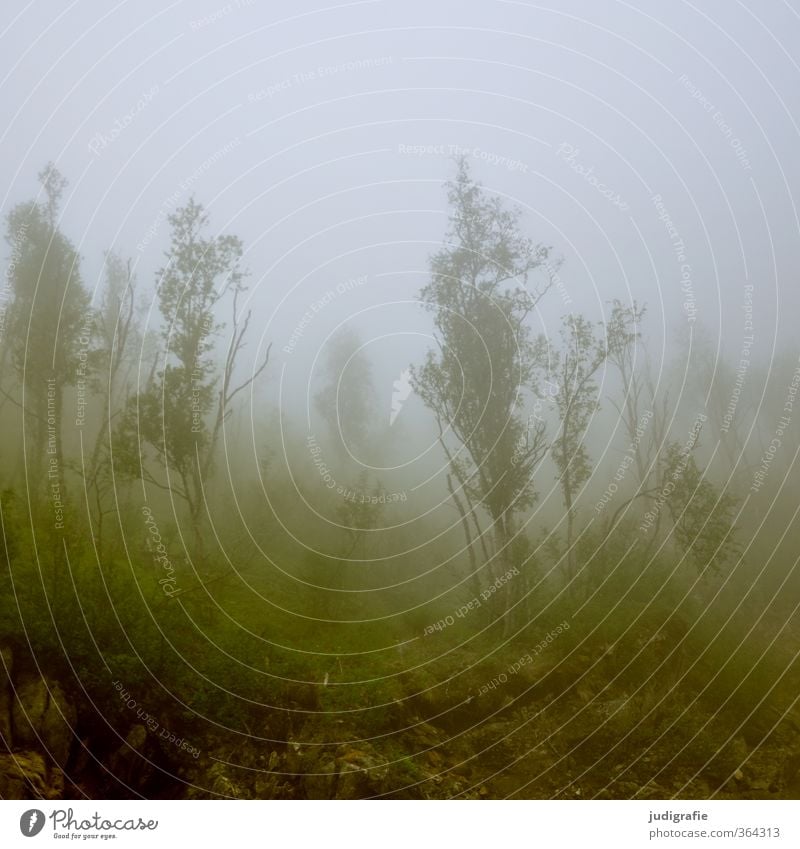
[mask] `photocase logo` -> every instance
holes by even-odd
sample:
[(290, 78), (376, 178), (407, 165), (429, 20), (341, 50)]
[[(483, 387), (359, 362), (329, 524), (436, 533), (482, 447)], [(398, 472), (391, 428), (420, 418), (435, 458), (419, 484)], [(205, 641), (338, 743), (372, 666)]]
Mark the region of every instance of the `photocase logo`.
[(412, 392), (412, 386), (410, 380), (410, 373), (409, 369), (404, 369), (400, 374), (399, 378), (393, 382), (393, 389), (391, 401), (390, 423), (390, 427), (393, 425), (402, 408), (404, 403)]
[(31, 809), (22, 814), (20, 821), (20, 829), (23, 835), (29, 837), (33, 837), (39, 834), (45, 825), (45, 815), (41, 810), (35, 809)]

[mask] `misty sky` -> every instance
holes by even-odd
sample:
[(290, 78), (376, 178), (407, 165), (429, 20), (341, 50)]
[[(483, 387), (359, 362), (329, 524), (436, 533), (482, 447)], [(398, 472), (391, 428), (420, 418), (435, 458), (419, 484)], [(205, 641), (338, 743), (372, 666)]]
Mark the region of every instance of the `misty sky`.
[[(800, 243), (794, 196), (797, 178), (800, 15), (787, 2), (554, 2), (304, 2), (282, 7), (257, 0), (110, 4), (90, 0), (58, 5), (10, 0), (1, 34), (3, 211), (37, 192), (36, 172), (51, 158), (70, 181), (62, 226), (82, 252), (85, 283), (95, 289), (107, 248), (134, 258), (140, 281), (151, 289), (168, 240), (167, 214), (193, 194), (208, 208), (213, 229), (243, 237), (256, 317), (245, 369), (271, 340), (275, 366), (290, 386), (306, 385), (310, 367), (329, 334), (343, 324), (358, 327), (371, 357), (389, 380), (430, 346), (430, 324), (414, 301), (447, 223), (443, 181), (453, 174), (452, 153), (465, 152), (478, 179), (525, 210), (526, 230), (564, 259), (561, 292), (550, 295), (536, 328), (554, 333), (558, 317), (573, 309), (599, 319), (610, 298), (647, 302), (654, 360), (665, 363), (690, 324), (713, 344), (740, 347), (744, 285), (754, 284), (755, 358), (770, 359), (776, 338), (791, 339), (800, 298), (796, 290)], [(285, 352), (307, 309), (331, 290), (335, 293)]]

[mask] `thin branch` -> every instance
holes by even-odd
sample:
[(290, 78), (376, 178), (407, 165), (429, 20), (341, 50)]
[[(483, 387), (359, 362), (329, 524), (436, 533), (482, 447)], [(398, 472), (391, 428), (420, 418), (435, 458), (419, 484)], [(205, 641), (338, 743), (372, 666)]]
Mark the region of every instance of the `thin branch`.
[(142, 476), (146, 483), (150, 483), (165, 491), (177, 494), (185, 500), (189, 501), (188, 495), (179, 488), (173, 485), (164, 484), (155, 479), (150, 471), (142, 465)]
[(264, 361), (251, 377), (237, 387), (228, 397), (228, 404), (230, 404), (237, 393), (246, 388), (254, 382), (267, 367), (269, 360), (271, 348), (273, 343), (270, 343), (267, 348)]
[(44, 422), (45, 420), (37, 414), (32, 411), (25, 408), (20, 402), (15, 399), (4, 390), (0, 386), (0, 393), (9, 401), (10, 401), (27, 415), (31, 416), (39, 421)]
[(653, 495), (659, 491), (659, 487), (655, 487), (650, 489), (641, 491), (636, 493), (621, 504), (614, 513), (609, 523), (609, 532), (615, 527), (618, 515), (631, 503), (638, 498), (643, 497), (647, 497)]

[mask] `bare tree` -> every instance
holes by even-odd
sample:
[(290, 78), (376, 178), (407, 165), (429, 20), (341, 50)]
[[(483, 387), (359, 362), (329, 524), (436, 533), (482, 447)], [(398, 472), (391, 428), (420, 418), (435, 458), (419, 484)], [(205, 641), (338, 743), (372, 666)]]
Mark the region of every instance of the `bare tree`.
[(342, 454), (354, 451), (362, 451), (367, 447), (370, 436), (369, 422), (375, 411), (374, 389), (370, 363), (361, 348), (361, 342), (355, 331), (343, 330), (332, 337), (328, 344), (326, 358), (322, 366), (323, 385), (314, 398), (316, 409), (326, 423), (330, 435)]
[(567, 571), (569, 581), (575, 577), (577, 568), (574, 544), (575, 500), (584, 484), (588, 481), (592, 470), (591, 460), (586, 445), (586, 435), (592, 417), (599, 408), (599, 389), (594, 379), (611, 357), (626, 363), (627, 359), (626, 351), (638, 336), (637, 324), (640, 314), (635, 307), (626, 308), (616, 301), (610, 319), (604, 330), (602, 322), (596, 331), (590, 322), (578, 315), (567, 315), (562, 332), (564, 350), (553, 357), (558, 386), (556, 402), (560, 418), (560, 428), (552, 446), (552, 455), (558, 471), (566, 512)]

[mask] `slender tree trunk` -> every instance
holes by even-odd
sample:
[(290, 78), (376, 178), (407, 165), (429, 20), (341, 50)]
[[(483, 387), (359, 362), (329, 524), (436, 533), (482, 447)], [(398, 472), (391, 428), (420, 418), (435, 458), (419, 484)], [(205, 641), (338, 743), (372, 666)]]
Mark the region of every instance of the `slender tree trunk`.
[(458, 497), (453, 486), (451, 474), (447, 473), (446, 477), (447, 485), (452, 499), (457, 508), (465, 538), (465, 543), (469, 559), (470, 567), (470, 585), (472, 591), (476, 597), (481, 593), (480, 581), (477, 570), (477, 565), (469, 523), (468, 518), (461, 501)]

